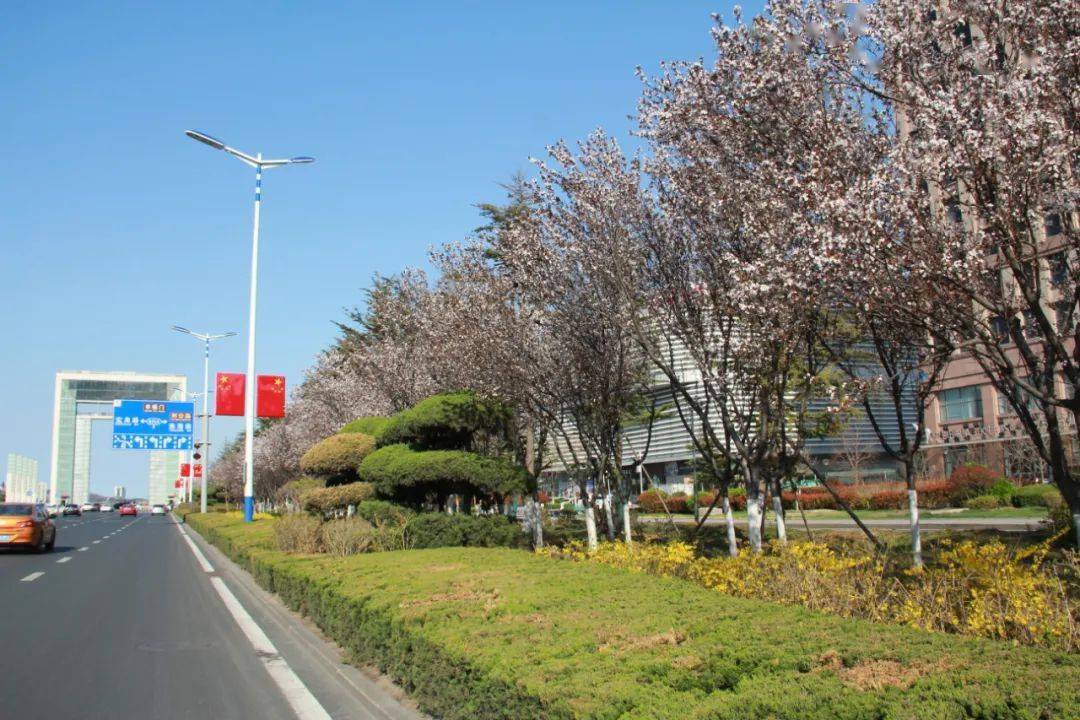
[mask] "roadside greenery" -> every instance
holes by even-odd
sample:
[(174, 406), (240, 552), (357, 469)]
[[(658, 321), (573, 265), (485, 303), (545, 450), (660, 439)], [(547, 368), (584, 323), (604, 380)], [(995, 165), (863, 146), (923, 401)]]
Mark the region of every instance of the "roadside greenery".
[(195, 515), (187, 518), (193, 528), (249, 569), (261, 584), (306, 614), (360, 664), (373, 664), (403, 686), (429, 713), (449, 720), (509, 718), (636, 720), (767, 717), (772, 718), (999, 718), (1073, 717), (1080, 713), (1075, 681), (1080, 671), (1080, 656), (850, 619), (718, 593), (677, 578), (659, 577), (595, 562), (571, 562), (512, 550), (463, 548), (367, 554), (344, 557), (287, 555), (273, 549), (274, 527), (284, 519), (243, 524), (238, 514)]
[(375, 448), (375, 438), (358, 432), (334, 434), (314, 445), (300, 458), (300, 468), (302, 472), (325, 479), (327, 485), (334, 485), (350, 483), (357, 481), (357, 470), (361, 463)]

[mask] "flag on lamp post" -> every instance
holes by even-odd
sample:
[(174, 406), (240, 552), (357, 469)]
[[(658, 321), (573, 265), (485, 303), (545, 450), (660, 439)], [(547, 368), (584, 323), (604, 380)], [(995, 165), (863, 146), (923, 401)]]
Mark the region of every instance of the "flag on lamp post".
[(245, 386), (245, 375), (241, 373), (218, 372), (216, 382), (215, 414), (221, 416), (244, 416)]
[(198, 479), (202, 477), (203, 473), (203, 468), (202, 464), (195, 464), (193, 467), (193, 471), (194, 478)]
[(180, 466), (180, 476), (185, 478), (190, 476), (191, 470), (191, 465), (188, 463), (182, 463)]
[(281, 418), (285, 416), (285, 377), (273, 375), (258, 375), (257, 380), (257, 410), (256, 415), (261, 418)]

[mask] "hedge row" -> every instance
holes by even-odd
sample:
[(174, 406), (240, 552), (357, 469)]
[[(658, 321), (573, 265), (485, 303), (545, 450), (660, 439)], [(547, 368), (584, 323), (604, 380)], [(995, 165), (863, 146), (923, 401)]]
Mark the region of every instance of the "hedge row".
[(305, 613), (359, 663), (373, 664), (404, 687), (429, 713), (447, 720), (519, 718), (633, 720), (761, 718), (810, 720), (880, 718), (1026, 718), (1077, 717), (1080, 710), (1075, 681), (1080, 671), (1080, 657), (817, 614), (802, 609), (731, 597), (678, 580), (655, 577), (599, 565), (572, 563), (513, 550), (469, 549), (412, 550), (335, 558), (286, 555), (269, 549), (273, 520), (245, 524), (235, 515), (189, 515), (189, 524), (253, 572), (259, 583)]

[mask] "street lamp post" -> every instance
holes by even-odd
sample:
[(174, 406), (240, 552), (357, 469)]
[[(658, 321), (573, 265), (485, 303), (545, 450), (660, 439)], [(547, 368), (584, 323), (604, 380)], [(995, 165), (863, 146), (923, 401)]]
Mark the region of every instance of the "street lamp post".
[(200, 512), (207, 513), (207, 474), (206, 469), (209, 464), (209, 413), (208, 406), (209, 390), (208, 386), (209, 380), (209, 363), (210, 345), (212, 341), (234, 336), (235, 332), (228, 332), (216, 334), (194, 332), (184, 327), (173, 325), (173, 330), (190, 335), (203, 342), (204, 346), (204, 383), (202, 397), (203, 410), (202, 417), (202, 449), (204, 470), (202, 474), (200, 486)]
[(248, 347), (245, 392), (245, 474), (244, 497), (244, 520), (249, 523), (253, 518), (254, 508), (254, 428), (256, 383), (255, 360), (258, 253), (262, 171), (292, 164), (306, 164), (314, 162), (314, 157), (296, 157), (289, 159), (264, 159), (261, 153), (252, 156), (225, 145), (222, 141), (200, 132), (187, 130), (186, 135), (217, 150), (225, 151), (256, 170), (249, 306)]

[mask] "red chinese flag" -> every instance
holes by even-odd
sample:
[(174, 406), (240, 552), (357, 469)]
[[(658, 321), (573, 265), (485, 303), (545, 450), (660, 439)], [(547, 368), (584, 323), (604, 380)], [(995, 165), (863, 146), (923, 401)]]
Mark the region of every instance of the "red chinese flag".
[(202, 464), (194, 464), (194, 478), (201, 478), (203, 473), (203, 468)]
[(216, 415), (231, 416), (244, 416), (245, 386), (245, 375), (241, 373), (230, 373), (218, 372), (216, 383), (216, 406), (215, 411)]
[(258, 375), (257, 380), (257, 416), (263, 418), (281, 418), (285, 416), (285, 377), (273, 375)]
[(176, 480), (174, 484), (174, 488), (178, 489), (182, 487), (183, 484), (181, 480)]
[(191, 472), (191, 465), (188, 463), (182, 463), (180, 466), (180, 477), (189, 477)]

